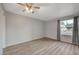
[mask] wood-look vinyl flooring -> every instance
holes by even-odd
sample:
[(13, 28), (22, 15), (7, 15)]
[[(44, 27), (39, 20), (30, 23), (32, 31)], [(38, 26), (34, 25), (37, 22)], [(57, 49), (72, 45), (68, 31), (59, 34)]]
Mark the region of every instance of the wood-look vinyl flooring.
[(63, 42), (50, 39), (46, 38), (42, 38), (42, 39), (35, 40), (28, 42), (23, 43), (15, 45), (5, 48), (3, 52), (5, 56), (6, 55), (79, 55), (79, 47), (75, 45), (70, 44)]

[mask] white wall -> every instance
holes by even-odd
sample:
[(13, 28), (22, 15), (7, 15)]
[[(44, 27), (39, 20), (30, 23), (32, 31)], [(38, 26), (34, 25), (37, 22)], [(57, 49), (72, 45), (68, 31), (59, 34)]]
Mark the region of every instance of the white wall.
[(8, 46), (20, 43), (30, 41), (34, 39), (42, 38), (44, 33), (43, 32), (43, 21), (38, 20), (36, 19), (23, 16), (18, 15), (8, 12), (6, 12), (6, 46)]
[(45, 22), (47, 21), (43, 21), (36, 19), (23, 16), (14, 14), (9, 12), (4, 13), (6, 14), (6, 46), (8, 46), (20, 43), (30, 41), (36, 39), (38, 39), (44, 37), (48, 37), (53, 39), (57, 39), (57, 31), (56, 33), (57, 29), (57, 22), (55, 20), (49, 21)]
[(1, 3), (0, 5), (0, 54), (2, 54), (2, 48), (4, 48), (5, 44), (5, 19), (4, 12), (1, 6)]
[(46, 28), (44, 29), (46, 29), (45, 33), (45, 37), (52, 38), (53, 39), (57, 39), (57, 20), (50, 20), (52, 21), (47, 21), (45, 26)]
[(32, 39), (36, 39), (44, 37), (44, 21), (38, 20), (31, 20), (32, 27), (31, 25), (32, 31)]

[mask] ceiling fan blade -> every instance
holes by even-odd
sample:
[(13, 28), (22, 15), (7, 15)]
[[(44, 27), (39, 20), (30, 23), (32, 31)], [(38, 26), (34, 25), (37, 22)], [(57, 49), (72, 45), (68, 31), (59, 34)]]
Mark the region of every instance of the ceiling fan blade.
[(21, 3), (17, 3), (18, 5), (25, 6), (25, 5)]
[(40, 7), (33, 7), (36, 9), (40, 9)]

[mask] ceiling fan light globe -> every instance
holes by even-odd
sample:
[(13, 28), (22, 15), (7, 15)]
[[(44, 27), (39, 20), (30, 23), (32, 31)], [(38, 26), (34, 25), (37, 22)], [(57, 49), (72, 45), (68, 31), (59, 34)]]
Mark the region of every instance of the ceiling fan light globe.
[(33, 12), (33, 9), (30, 9), (30, 12)]
[(25, 9), (28, 10), (29, 10), (27, 6)]

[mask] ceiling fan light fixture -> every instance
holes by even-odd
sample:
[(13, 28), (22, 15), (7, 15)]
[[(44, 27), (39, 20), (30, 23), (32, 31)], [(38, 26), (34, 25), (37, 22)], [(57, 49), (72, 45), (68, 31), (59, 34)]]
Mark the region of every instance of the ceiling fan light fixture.
[(30, 12), (33, 12), (33, 9), (30, 9)]
[(21, 4), (23, 3), (17, 3), (25, 8), (24, 9), (23, 11), (27, 11), (29, 13), (34, 13), (35, 9), (39, 9), (39, 7), (33, 7), (33, 4), (29, 3)]
[(28, 13), (32, 13), (33, 11), (32, 7), (31, 9), (30, 9), (26, 7), (27, 8), (25, 8)]

